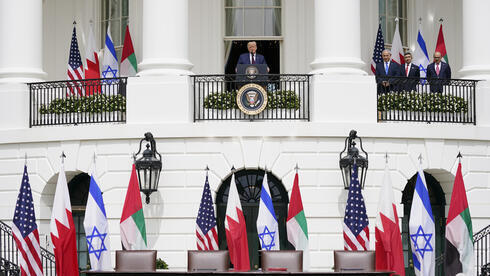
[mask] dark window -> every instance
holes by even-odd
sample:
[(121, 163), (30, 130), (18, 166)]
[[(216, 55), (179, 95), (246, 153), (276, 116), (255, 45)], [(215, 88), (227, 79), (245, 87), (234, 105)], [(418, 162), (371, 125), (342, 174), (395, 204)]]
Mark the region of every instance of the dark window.
[[(251, 269), (257, 269), (260, 267), (259, 258), (259, 250), (260, 246), (256, 227), (262, 182), (265, 171), (261, 169), (244, 169), (235, 172), (235, 178), (241, 202), (246, 223)], [(275, 213), (278, 220), (280, 241), (280, 246), (281, 250), (288, 249), (294, 249), (287, 239), (286, 225), (288, 202), (288, 194), (281, 181), (269, 171), (268, 174), (268, 181)], [(216, 199), (219, 249), (227, 249), (226, 237), (224, 223), (229, 190), (231, 179), (231, 175), (222, 182), (217, 194)]]
[[(265, 59), (270, 70), (270, 74), (280, 74), (280, 41), (276, 40), (255, 40), (257, 45), (257, 53), (263, 55)], [(250, 40), (236, 40), (232, 41), (225, 41), (225, 46), (227, 49), (227, 58), (225, 62), (225, 74), (235, 74), (235, 70), (239, 56), (243, 53), (248, 53), (247, 45)]]
[(90, 176), (85, 173), (80, 173), (74, 177), (68, 182), (68, 186), (72, 208), (72, 212), (76, 233), (77, 248), (78, 260), (79, 269), (84, 270), (88, 269), (90, 267), (90, 263), (88, 253), (87, 243), (83, 223), (85, 216), (85, 210), (89, 191), (90, 181)]
[[(445, 226), (446, 222), (445, 213), (445, 204), (446, 206), (445, 196), (440, 184), (431, 174), (424, 172), (425, 178), (427, 183), (431, 206), (435, 223), (435, 232), (436, 236), (435, 245), (436, 260), (435, 275), (438, 276), (443, 276), (444, 258), (443, 260), (445, 241)], [(406, 276), (410, 276), (415, 275), (413, 267), (413, 263), (411, 247), (409, 239), (409, 219), (415, 185), (417, 177), (416, 173), (408, 182), (403, 192), (402, 199), (402, 204), (404, 204), (404, 217), (402, 217), (402, 238)]]

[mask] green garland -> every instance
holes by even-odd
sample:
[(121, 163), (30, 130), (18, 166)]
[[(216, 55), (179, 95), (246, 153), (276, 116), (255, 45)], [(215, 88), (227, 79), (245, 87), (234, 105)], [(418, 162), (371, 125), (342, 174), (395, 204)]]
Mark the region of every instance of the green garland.
[(92, 96), (77, 97), (73, 96), (62, 99), (56, 99), (52, 101), (47, 105), (42, 104), (39, 110), (39, 114), (57, 114), (74, 113), (85, 112), (94, 113), (118, 111), (126, 112), (126, 100), (125, 96), (119, 95), (113, 95), (109, 96), (102, 94), (90, 95)]
[(422, 94), (414, 92), (408, 93), (399, 93), (395, 92), (381, 95), (378, 98), (378, 111), (387, 111), (391, 110), (410, 111), (435, 112), (444, 112), (453, 113), (468, 112), (468, 102), (464, 98), (451, 95), (443, 95), (440, 93), (424, 93)]
[[(301, 101), (297, 94), (293, 91), (289, 90), (281, 90), (277, 91), (267, 92), (268, 100), (266, 109), (293, 109), (298, 110), (300, 107)], [(234, 91), (218, 92), (209, 94), (204, 100), (204, 108), (211, 109), (223, 110), (230, 109), (234, 109), (238, 108), (236, 101), (237, 90), (232, 90)]]

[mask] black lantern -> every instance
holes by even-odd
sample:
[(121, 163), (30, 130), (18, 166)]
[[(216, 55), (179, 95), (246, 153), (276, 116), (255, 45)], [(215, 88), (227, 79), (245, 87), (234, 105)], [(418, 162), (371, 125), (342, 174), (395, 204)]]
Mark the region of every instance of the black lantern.
[[(351, 130), (348, 137), (345, 140), (345, 146), (343, 150), (340, 154), (340, 158), (339, 163), (341, 171), (345, 189), (349, 189), (352, 171), (353, 165), (357, 164), (359, 175), (359, 181), (362, 189), (364, 187), (367, 169), (368, 169), (368, 156), (367, 152), (363, 150), (362, 143), (362, 139), (357, 136), (357, 131)], [(356, 144), (355, 139), (357, 138), (359, 140), (360, 148), (364, 156), (360, 155), (359, 149), (356, 148)]]
[[(144, 137), (140, 142), (139, 151), (134, 155), (135, 161), (135, 165), (136, 169), (141, 192), (143, 192), (146, 196), (146, 204), (150, 204), (150, 194), (158, 190), (158, 186), (160, 174), (162, 167), (161, 155), (157, 151), (156, 147), (156, 143), (151, 132), (147, 132)], [(146, 148), (142, 153), (142, 157), (136, 160), (137, 155), (141, 152), (142, 145), (143, 141), (147, 141)]]

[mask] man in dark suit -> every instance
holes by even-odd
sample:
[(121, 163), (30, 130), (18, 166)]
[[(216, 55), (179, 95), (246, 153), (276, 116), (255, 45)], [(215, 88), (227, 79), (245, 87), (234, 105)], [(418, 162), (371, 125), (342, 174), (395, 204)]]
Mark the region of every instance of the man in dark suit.
[(440, 52), (434, 52), (434, 62), (427, 66), (427, 79), (429, 80), (430, 88), (430, 92), (434, 92), (443, 93), (443, 85), (447, 85), (449, 83), (449, 79), (451, 79), (451, 70), (449, 64), (442, 62), (441, 61), (442, 56)]
[[(237, 64), (263, 64), (267, 65), (266, 61), (263, 55), (258, 54), (256, 53), (257, 47), (257, 45), (255, 41), (251, 41), (247, 43), (248, 53), (244, 53), (240, 55)], [(269, 69), (267, 66), (267, 71), (269, 71)]]
[(408, 52), (404, 54), (405, 65), (402, 66), (402, 75), (406, 77), (402, 84), (402, 89), (407, 92), (412, 91), (416, 91), (417, 85), (419, 82), (420, 74), (420, 70), (418, 66), (412, 63), (412, 53)]
[(377, 89), (378, 93), (384, 93), (398, 90), (396, 83), (397, 83), (399, 79), (393, 78), (388, 78), (392, 76), (395, 77), (401, 77), (401, 71), (400, 66), (396, 63), (391, 61), (391, 52), (385, 48), (382, 53), (383, 62), (378, 63), (376, 66), (376, 81), (378, 85)]

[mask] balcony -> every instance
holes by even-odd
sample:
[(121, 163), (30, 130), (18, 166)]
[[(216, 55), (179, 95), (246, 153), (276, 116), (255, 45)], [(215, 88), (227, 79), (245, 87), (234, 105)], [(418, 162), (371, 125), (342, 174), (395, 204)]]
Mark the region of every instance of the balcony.
[(82, 124), (105, 123), (124, 123), (126, 120), (126, 92), (127, 78), (116, 78), (112, 79), (91, 79), (75, 81), (58, 81), (29, 83), (29, 100), (30, 104), (29, 109), (29, 123), (30, 127), (37, 126), (42, 126), (72, 124), (75, 125)]
[(379, 84), (385, 81), (390, 84), (385, 86), (381, 85), (378, 87), (377, 100), (378, 122), (389, 121), (404, 121), (433, 123), (431, 122), (446, 123), (476, 124), (476, 105), (475, 94), (476, 80), (450, 79), (446, 79), (428, 80), (424, 78), (388, 77), (376, 79)]
[[(265, 76), (260, 76), (256, 79), (248, 79), (246, 75), (190, 75), (188, 86), (192, 92), (190, 103), (187, 107), (192, 115), (189, 121), (275, 121), (279, 120), (294, 121), (311, 121), (312, 99), (313, 76), (306, 74), (272, 74)], [(29, 126), (71, 125), (105, 123), (126, 123), (126, 102), (127, 78), (71, 81), (38, 82), (29, 84)], [(442, 80), (413, 79), (401, 77), (390, 77), (379, 81), (389, 81), (389, 85), (378, 88), (376, 108), (377, 108), (377, 122), (420, 122), (431, 123), (476, 124), (476, 80), (464, 80), (458, 79)], [(253, 83), (262, 88), (268, 100), (264, 109), (256, 114), (246, 114), (240, 108), (236, 99), (241, 87)], [(130, 109), (139, 108), (139, 103), (128, 104)], [(184, 103), (174, 102), (184, 108)], [(132, 110), (133, 114), (138, 114), (138, 110)], [(137, 83), (131, 88), (140, 87)], [(141, 97), (143, 91), (137, 90)], [(318, 93), (325, 93), (330, 89)], [(374, 109), (374, 104), (369, 110)]]
[[(297, 120), (310, 121), (310, 83), (311, 75), (285, 74), (270, 74), (268, 75), (257, 76), (258, 79), (249, 80), (247, 75), (199, 75), (191, 76), (191, 82), (193, 86), (194, 104), (194, 121), (217, 120), (244, 120), (248, 121), (265, 120)], [(265, 90), (267, 95), (267, 101), (266, 108), (261, 112), (255, 115), (249, 115), (241, 111), (238, 106), (237, 98), (237, 94), (241, 88), (250, 83), (257, 84)]]

